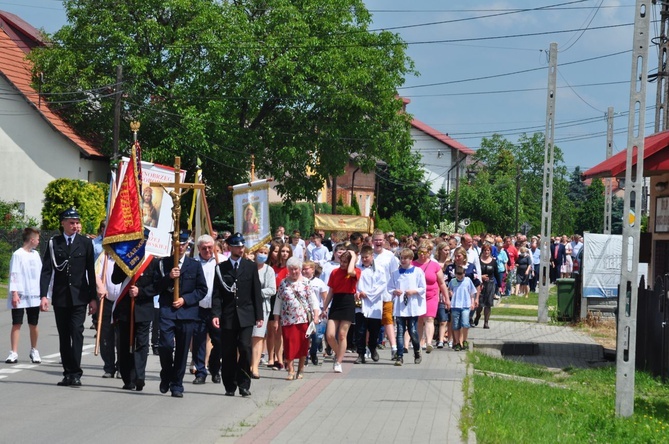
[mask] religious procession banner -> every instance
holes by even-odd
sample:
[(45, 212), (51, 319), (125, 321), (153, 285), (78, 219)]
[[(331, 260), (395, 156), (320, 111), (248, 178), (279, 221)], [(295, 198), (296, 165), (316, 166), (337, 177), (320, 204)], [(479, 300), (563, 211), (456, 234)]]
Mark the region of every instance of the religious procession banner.
[(350, 232), (371, 233), (374, 231), (374, 224), (371, 218), (362, 216), (346, 215), (318, 214), (314, 214), (315, 219), (314, 228), (317, 230)]
[[(173, 201), (168, 192), (174, 190), (171, 188), (151, 187), (150, 182), (160, 182), (169, 183), (174, 182), (174, 168), (167, 166), (141, 161), (142, 174), (141, 178), (142, 188), (141, 200), (142, 222), (144, 227), (151, 231), (146, 246), (146, 253), (158, 257), (164, 257), (172, 255), (172, 242), (171, 233), (173, 229), (172, 207)], [(123, 174), (128, 165), (129, 159), (124, 157), (119, 166), (119, 171)], [(186, 171), (181, 169), (181, 181), (185, 180)]]
[[(194, 197), (192, 202), (188, 225), (189, 230), (191, 230), (193, 239), (197, 242), (197, 240), (201, 235), (206, 234), (211, 235), (213, 231), (205, 193), (205, 189), (193, 189)], [(198, 169), (195, 175), (195, 183), (203, 183), (202, 170)]]
[(142, 172), (138, 158), (139, 144), (134, 143), (131, 150), (131, 156), (121, 176), (120, 183), (116, 197), (110, 211), (102, 243), (105, 250), (123, 270), (128, 276), (133, 276), (139, 268), (144, 257), (146, 244), (143, 233), (142, 218), (142, 212), (140, 206), (140, 195), (141, 191), (140, 179)]
[(271, 239), (271, 235), (269, 215), (269, 182), (264, 179), (248, 183), (233, 185), (234, 223), (235, 231), (240, 233), (244, 236), (246, 243), (246, 248), (250, 251), (255, 251), (261, 246), (267, 244)]

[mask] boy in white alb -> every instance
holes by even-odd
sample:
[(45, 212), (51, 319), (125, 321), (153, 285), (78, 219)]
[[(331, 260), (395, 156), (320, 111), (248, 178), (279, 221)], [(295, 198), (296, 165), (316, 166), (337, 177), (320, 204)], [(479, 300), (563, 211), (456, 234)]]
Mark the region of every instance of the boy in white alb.
[(39, 334), (38, 325), (40, 310), (40, 275), (42, 264), (39, 253), (36, 249), (39, 245), (40, 235), (38, 230), (34, 228), (26, 228), (23, 232), (23, 246), (13, 253), (10, 262), (10, 271), (9, 292), (7, 300), (7, 307), (11, 310), (12, 324), (10, 335), (11, 350), (5, 362), (12, 364), (18, 363), (18, 349), (19, 335), (25, 312), (29, 328), (31, 347), (29, 357), (33, 363), (41, 363), (41, 358), (36, 348)]
[(387, 292), (387, 280), (385, 270), (375, 267), (372, 247), (366, 245), (361, 248), (361, 274), (357, 287), (356, 306), (355, 339), (358, 356), (354, 364), (362, 364), (366, 363), (365, 350), (366, 341), (373, 361), (377, 362), (379, 358), (377, 348), (383, 308), (383, 297)]
[(414, 350), (414, 364), (420, 364), (422, 360), (420, 350), (420, 346), (417, 329), (418, 317), (426, 314), (426, 282), (424, 272), (419, 268), (412, 265), (414, 255), (412, 250), (405, 248), (400, 251), (400, 268), (393, 272), (387, 286), (388, 291), (394, 298), (394, 314), (397, 325), (397, 358), (395, 362), (396, 366), (403, 366), (404, 332), (408, 331)]

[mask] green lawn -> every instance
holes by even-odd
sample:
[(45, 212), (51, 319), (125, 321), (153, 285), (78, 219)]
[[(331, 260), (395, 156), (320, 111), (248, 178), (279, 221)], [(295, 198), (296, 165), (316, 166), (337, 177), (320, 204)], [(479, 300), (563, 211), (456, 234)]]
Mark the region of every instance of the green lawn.
[(616, 418), (615, 413), (615, 368), (611, 366), (595, 369), (566, 369), (556, 374), (542, 367), (491, 357), (479, 352), (471, 352), (468, 356), (475, 370), (533, 378), (537, 383), (524, 381), (503, 379), (477, 373), (473, 376), (473, 394), (462, 418), (464, 430), (473, 424), (478, 443), (557, 443), (561, 442), (618, 443), (638, 443), (669, 442), (669, 387), (644, 373), (636, 372), (635, 414), (630, 418)]

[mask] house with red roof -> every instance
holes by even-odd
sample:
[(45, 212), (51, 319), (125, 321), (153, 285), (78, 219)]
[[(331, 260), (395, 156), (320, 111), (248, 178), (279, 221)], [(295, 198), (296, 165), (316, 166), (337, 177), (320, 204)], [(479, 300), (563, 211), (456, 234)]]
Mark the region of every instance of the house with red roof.
[[(413, 143), (412, 150), (421, 155), (426, 180), (429, 184), (431, 191), (435, 194), (443, 187), (448, 192), (453, 191), (458, 177), (463, 178), (468, 161), (475, 151), (443, 133), (416, 119), (412, 119), (410, 132)], [(403, 98), (405, 112), (411, 99)]]
[(19, 202), (27, 216), (40, 219), (44, 190), (48, 183), (59, 178), (81, 179), (89, 182), (108, 181), (109, 159), (99, 149), (80, 137), (58, 115), (51, 111), (46, 100), (31, 85), (31, 63), (25, 58), (31, 49), (45, 44), (39, 31), (15, 15), (0, 10), (0, 155), (3, 160), (0, 178), (0, 199), (11, 202)]

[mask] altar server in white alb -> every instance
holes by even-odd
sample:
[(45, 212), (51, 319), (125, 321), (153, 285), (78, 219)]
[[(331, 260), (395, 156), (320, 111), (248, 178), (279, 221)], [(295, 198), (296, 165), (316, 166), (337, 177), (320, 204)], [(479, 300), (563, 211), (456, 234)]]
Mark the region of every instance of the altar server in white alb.
[(12, 319), (12, 326), (10, 336), (11, 351), (5, 363), (18, 363), (18, 346), (20, 329), (23, 322), (24, 312), (27, 316), (27, 321), (29, 326), (31, 349), (29, 356), (33, 363), (41, 363), (41, 358), (37, 350), (38, 332), (38, 323), (40, 311), (40, 276), (42, 265), (39, 252), (35, 250), (39, 244), (40, 232), (34, 228), (26, 228), (23, 232), (23, 246), (13, 253), (10, 263), (10, 280), (9, 284), (8, 307), (11, 311)]

